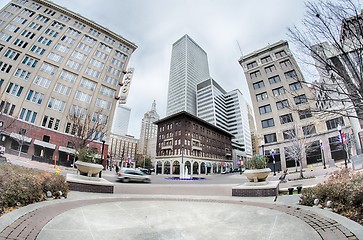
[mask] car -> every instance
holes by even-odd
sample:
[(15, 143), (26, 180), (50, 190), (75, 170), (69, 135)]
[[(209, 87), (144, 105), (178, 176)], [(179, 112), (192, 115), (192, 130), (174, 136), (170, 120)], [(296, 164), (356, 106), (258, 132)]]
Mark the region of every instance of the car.
[(151, 175), (151, 170), (146, 168), (140, 168), (139, 170), (144, 173), (148, 175)]
[(150, 177), (146, 175), (141, 171), (136, 169), (128, 168), (122, 168), (119, 172), (117, 176), (118, 176), (118, 179), (125, 183), (130, 182), (139, 182), (150, 183), (151, 181)]
[(4, 155), (0, 155), (0, 163), (8, 163), (9, 161)]

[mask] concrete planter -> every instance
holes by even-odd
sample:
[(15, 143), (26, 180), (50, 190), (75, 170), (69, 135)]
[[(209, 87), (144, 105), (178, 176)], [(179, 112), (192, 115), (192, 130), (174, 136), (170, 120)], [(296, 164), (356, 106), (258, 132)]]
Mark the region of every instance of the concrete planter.
[(87, 163), (89, 162), (76, 161), (75, 164), (76, 165), (78, 170), (80, 173), (80, 175), (84, 175), (90, 177), (97, 177), (97, 176), (101, 170), (102, 172), (103, 167), (101, 164)]
[(248, 169), (244, 171), (244, 174), (250, 182), (261, 182), (266, 181), (266, 179), (271, 171), (271, 169), (269, 168), (265, 168), (263, 169)]

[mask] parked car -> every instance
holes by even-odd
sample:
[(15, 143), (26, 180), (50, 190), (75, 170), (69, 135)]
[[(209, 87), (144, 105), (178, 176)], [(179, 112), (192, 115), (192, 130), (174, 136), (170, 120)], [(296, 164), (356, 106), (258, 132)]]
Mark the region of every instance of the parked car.
[(148, 175), (151, 175), (151, 170), (146, 168), (140, 168), (139, 170), (144, 173)]
[(142, 172), (140, 170), (127, 168), (123, 168), (119, 171), (118, 175), (118, 179), (125, 183), (132, 181), (135, 182), (139, 182), (150, 183), (151, 181), (150, 177), (146, 175)]
[(9, 161), (8, 160), (4, 155), (0, 155), (0, 164), (3, 163), (8, 163)]

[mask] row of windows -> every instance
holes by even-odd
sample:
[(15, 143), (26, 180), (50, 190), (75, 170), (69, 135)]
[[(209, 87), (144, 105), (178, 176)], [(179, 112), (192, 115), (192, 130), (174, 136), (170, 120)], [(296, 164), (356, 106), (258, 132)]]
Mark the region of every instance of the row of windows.
[[(275, 56), (275, 58), (279, 58), (283, 57), (287, 55), (285, 51), (284, 50), (280, 50), (282, 51), (279, 51), (274, 54)], [(267, 56), (266, 56), (260, 59), (260, 60), (262, 64), (272, 61), (272, 57), (269, 55)], [(255, 67), (258, 66), (257, 61), (253, 61), (253, 62), (247, 64), (247, 69), (250, 69)]]
[[(289, 123), (294, 121), (291, 113), (287, 114), (285, 114), (280, 116), (279, 118), (280, 120), (280, 124), (284, 124)], [(312, 115), (311, 111), (307, 109), (308, 110), (300, 110), (298, 111), (299, 119), (301, 120), (312, 117)], [(267, 128), (275, 126), (273, 117), (269, 119), (263, 120), (261, 121), (262, 127), (263, 128)], [(271, 112), (271, 107), (270, 105), (266, 105), (259, 108), (260, 114), (264, 114), (270, 112)]]

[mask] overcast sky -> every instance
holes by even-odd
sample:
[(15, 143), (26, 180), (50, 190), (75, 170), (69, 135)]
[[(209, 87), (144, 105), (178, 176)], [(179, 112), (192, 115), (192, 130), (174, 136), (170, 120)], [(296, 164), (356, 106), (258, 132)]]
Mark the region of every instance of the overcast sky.
[[(205, 50), (208, 55), (210, 74), (227, 92), (239, 88), (248, 102), (250, 99), (248, 88), (243, 71), (237, 60), (241, 57), (241, 52), (246, 55), (254, 51), (281, 40), (287, 40), (287, 27), (299, 24), (304, 15), (305, 10), (303, 0), (146, 0), (53, 0), (53, 2), (81, 15), (102, 25), (136, 44), (138, 48), (132, 55), (128, 66), (135, 68), (134, 76), (126, 105), (132, 109), (129, 127), (129, 134), (139, 138), (141, 122), (144, 113), (150, 110), (153, 100), (156, 100), (157, 111), (161, 118), (165, 117), (166, 109), (168, 83), (172, 44), (186, 33)], [(1, 9), (8, 1), (0, 0)]]

